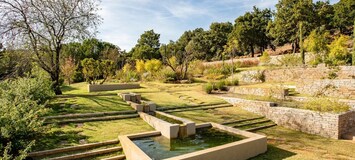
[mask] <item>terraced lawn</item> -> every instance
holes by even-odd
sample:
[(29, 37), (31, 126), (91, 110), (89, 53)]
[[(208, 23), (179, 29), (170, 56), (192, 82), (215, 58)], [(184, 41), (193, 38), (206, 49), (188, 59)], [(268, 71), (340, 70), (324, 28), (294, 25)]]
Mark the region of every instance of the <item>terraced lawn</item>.
[[(225, 103), (224, 101), (214, 96), (203, 93), (201, 84), (172, 84), (150, 83), (142, 83), (142, 88), (138, 89), (118, 91), (87, 93), (85, 83), (79, 83), (65, 88), (64, 95), (51, 101), (53, 110), (50, 115), (73, 113), (80, 113), (110, 111), (130, 110), (132, 109), (117, 96), (117, 92), (133, 92), (140, 93), (143, 99), (153, 101), (163, 108), (180, 107), (186, 107), (204, 104)], [(258, 160), (265, 159), (275, 160), (288, 159), (296, 160), (301, 159), (355, 159), (355, 143), (347, 141), (329, 139), (318, 136), (303, 133), (282, 127), (278, 126), (270, 128), (259, 130), (258, 133), (267, 135), (268, 139), (268, 152), (252, 159)], [(139, 118), (125, 119), (112, 121), (92, 122), (63, 125), (58, 125), (39, 138), (36, 144), (36, 150), (48, 149), (94, 142), (103, 141), (114, 139), (119, 135), (150, 131), (154, 130), (149, 125)], [(260, 116), (243, 110), (237, 107), (230, 107), (228, 108), (222, 108), (171, 113), (171, 114), (192, 120), (198, 123), (207, 122), (215, 122), (220, 123), (256, 117)], [(260, 126), (262, 124), (257, 124), (252, 127)]]

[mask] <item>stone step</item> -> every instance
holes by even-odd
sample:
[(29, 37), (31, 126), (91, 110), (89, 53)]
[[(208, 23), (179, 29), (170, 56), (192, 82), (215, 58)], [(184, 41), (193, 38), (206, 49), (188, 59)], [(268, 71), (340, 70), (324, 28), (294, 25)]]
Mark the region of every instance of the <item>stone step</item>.
[(119, 155), (117, 156), (112, 157), (101, 159), (102, 160), (124, 160), (126, 158), (125, 155)]
[(255, 118), (245, 119), (233, 121), (220, 123), (223, 125), (231, 124), (235, 123), (239, 123), (249, 121), (260, 119), (265, 118), (263, 117), (257, 117)]
[(110, 148), (97, 150), (81, 153), (69, 155), (67, 155), (59, 157), (51, 158), (47, 160), (67, 160), (82, 159), (84, 158), (96, 156), (110, 153), (117, 152), (122, 150), (122, 147), (114, 147)]
[(233, 127), (237, 128), (238, 127), (250, 126), (251, 125), (260, 124), (272, 121), (270, 120), (265, 120), (261, 121), (253, 122), (245, 124), (241, 124), (233, 126)]
[(246, 131), (250, 131), (250, 132), (259, 130), (268, 128), (273, 127), (278, 125), (275, 124), (271, 124), (269, 125), (261, 126), (252, 128), (246, 129)]
[(205, 104), (197, 105), (187, 106), (177, 107), (161, 108), (157, 108), (158, 111), (166, 111), (171, 110), (182, 109), (195, 108), (199, 107), (212, 106), (225, 104), (229, 104), (227, 103), (211, 103), (209, 104)]
[(44, 120), (61, 119), (65, 119), (69, 118), (71, 119), (78, 118), (95, 117), (100, 117), (112, 115), (116, 115), (133, 114), (137, 112), (133, 110), (128, 110), (130, 111), (121, 111), (107, 112), (91, 113), (75, 114), (60, 115), (56, 116), (51, 116), (43, 117), (46, 119)]
[(117, 140), (112, 140), (103, 142), (93, 143), (86, 144), (82, 145), (74, 146), (67, 147), (54, 149), (41, 151), (33, 152), (29, 153), (28, 156), (31, 157), (41, 157), (56, 154), (62, 153), (75, 151), (79, 150), (90, 149), (98, 147), (100, 147), (114, 144), (118, 144), (119, 142), (118, 138)]
[(92, 122), (95, 121), (103, 121), (118, 120), (120, 119), (135, 118), (140, 116), (137, 114), (128, 114), (130, 115), (125, 115), (111, 116), (99, 117), (93, 118), (89, 118), (73, 119), (68, 119), (57, 121), (46, 122), (43, 124), (48, 124), (55, 123), (59, 124), (76, 123)]
[(221, 105), (214, 106), (202, 107), (191, 108), (183, 109), (179, 109), (167, 111), (165, 111), (165, 113), (180, 112), (190, 111), (197, 110), (204, 110), (213, 109), (222, 108), (233, 107), (233, 105), (229, 104), (225, 104)]

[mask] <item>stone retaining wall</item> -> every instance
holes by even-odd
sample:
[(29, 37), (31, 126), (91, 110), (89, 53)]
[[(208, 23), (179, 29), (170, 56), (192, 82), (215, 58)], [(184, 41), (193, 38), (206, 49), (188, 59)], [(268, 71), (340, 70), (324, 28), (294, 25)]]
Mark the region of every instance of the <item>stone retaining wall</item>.
[[(309, 100), (311, 98), (309, 97), (305, 97), (291, 96), (287, 96), (286, 98), (287, 100), (291, 100), (301, 102), (305, 102)], [(345, 99), (337, 99), (339, 102), (344, 103), (348, 105), (353, 109), (351, 110), (355, 110), (355, 100)]]
[(287, 82), (294, 81), (298, 82), (306, 80), (313, 80), (326, 79), (328, 78), (330, 73), (334, 73), (337, 75), (336, 79), (353, 79), (354, 76), (355, 78), (355, 66), (341, 66), (340, 65), (339, 70), (335, 69), (330, 69), (326, 67), (324, 67), (318, 66), (320, 67), (312, 68), (305, 68), (301, 67), (293, 68), (273, 69), (265, 70), (264, 73), (264, 77), (266, 82)]
[(336, 139), (339, 139), (353, 127), (355, 126), (355, 111), (352, 111), (342, 114), (322, 113), (314, 111), (293, 108), (281, 107), (272, 107), (271, 102), (267, 102), (246, 100), (238, 98), (223, 97), (226, 101), (234, 105), (239, 106), (245, 110), (261, 115), (265, 116), (266, 118), (270, 119), (279, 125), (293, 129), (308, 133)]
[(288, 94), (288, 89), (286, 89), (280, 86), (277, 86), (264, 88), (248, 87), (238, 86), (236, 87), (231, 87), (229, 90), (229, 92), (233, 93), (249, 95), (265, 96), (269, 97), (273, 97), (279, 99), (285, 99), (285, 95), (286, 97)]
[(296, 91), (302, 94), (306, 94), (314, 96), (322, 95), (325, 96), (341, 98), (348, 99), (355, 99), (355, 79), (344, 79), (336, 80), (338, 79), (332, 80), (327, 79), (329, 80), (324, 79), (326, 80), (305, 80), (302, 82), (297, 83), (296, 87)]
[(138, 84), (103, 84), (101, 85), (91, 84), (89, 85), (88, 86), (88, 92), (92, 92), (105, 91), (122, 90), (127, 89), (135, 89), (140, 88), (140, 85)]

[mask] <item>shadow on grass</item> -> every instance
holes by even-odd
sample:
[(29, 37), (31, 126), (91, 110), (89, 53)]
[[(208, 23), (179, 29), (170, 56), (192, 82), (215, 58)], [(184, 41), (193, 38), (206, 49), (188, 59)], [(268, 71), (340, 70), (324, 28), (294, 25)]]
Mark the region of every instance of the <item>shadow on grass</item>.
[(64, 147), (72, 145), (79, 144), (79, 141), (83, 139), (87, 139), (89, 137), (80, 134), (80, 131), (55, 131), (51, 132), (45, 133), (40, 136), (37, 137), (35, 145), (33, 149), (33, 151), (37, 151), (46, 150)]
[(249, 159), (252, 160), (282, 160), (296, 155), (296, 153), (285, 150), (271, 145), (268, 145), (268, 149), (267, 152), (256, 157)]
[(76, 88), (73, 88), (75, 87), (64, 85), (66, 86), (61, 86), (61, 88), (62, 92), (66, 92), (74, 90), (76, 90)]
[(117, 94), (115, 93), (102, 93), (100, 94), (70, 94), (58, 95), (54, 97), (57, 98), (66, 98), (81, 97), (85, 97), (83, 98), (88, 97), (92, 97), (107, 96), (117, 96)]

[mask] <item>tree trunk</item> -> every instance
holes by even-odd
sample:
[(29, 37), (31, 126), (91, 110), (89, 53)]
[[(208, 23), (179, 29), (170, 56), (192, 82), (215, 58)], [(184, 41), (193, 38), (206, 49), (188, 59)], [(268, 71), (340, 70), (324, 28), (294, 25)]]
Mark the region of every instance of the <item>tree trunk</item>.
[(52, 85), (53, 91), (54, 91), (56, 95), (61, 95), (62, 93), (61, 88), (60, 90), (60, 86), (61, 84), (59, 83), (60, 71), (60, 63), (59, 59), (61, 50), (61, 46), (59, 45), (56, 49), (56, 53), (55, 62), (54, 69), (55, 67), (54, 73), (51, 73), (52, 81)]
[(305, 64), (305, 55), (303, 47), (303, 26), (302, 22), (300, 22), (299, 27), (300, 28), (299, 35), (300, 33), (299, 37), (300, 51), (302, 62), (302, 64)]
[(52, 88), (56, 95), (61, 95), (62, 93), (61, 89), (60, 88), (59, 77), (59, 73), (52, 73), (51, 76), (52, 84)]
[(250, 45), (250, 49), (251, 51), (252, 57), (254, 57), (254, 53), (255, 55), (253, 45)]

